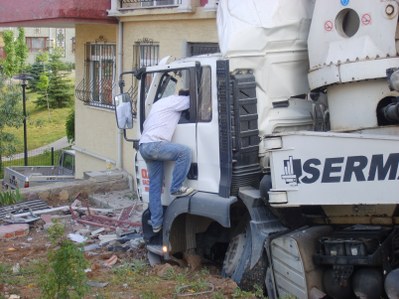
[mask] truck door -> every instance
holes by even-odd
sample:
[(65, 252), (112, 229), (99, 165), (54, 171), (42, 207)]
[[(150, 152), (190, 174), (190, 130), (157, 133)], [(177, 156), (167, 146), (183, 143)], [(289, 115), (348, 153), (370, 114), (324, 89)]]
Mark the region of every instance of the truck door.
[[(212, 107), (210, 79), (211, 73), (211, 69), (207, 67), (202, 67), (193, 62), (175, 69), (169, 67), (151, 72), (147, 69), (147, 73), (142, 76), (140, 93), (141, 103), (139, 104), (140, 132), (143, 130), (143, 124), (146, 116), (150, 110), (153, 103), (159, 99), (176, 93), (181, 89), (190, 89), (190, 107), (187, 111), (183, 111), (180, 120), (173, 137), (172, 142), (183, 144), (191, 148), (193, 157), (191, 170), (188, 176), (187, 185), (201, 191), (218, 192), (219, 162), (218, 139), (217, 120), (216, 125), (212, 123)], [(148, 200), (149, 182), (145, 162), (138, 152), (136, 162), (138, 179), (140, 194), (144, 200)], [(172, 175), (173, 162), (166, 162), (162, 203), (167, 206), (172, 199), (169, 193)], [(216, 179), (212, 179), (211, 175), (216, 176)]]

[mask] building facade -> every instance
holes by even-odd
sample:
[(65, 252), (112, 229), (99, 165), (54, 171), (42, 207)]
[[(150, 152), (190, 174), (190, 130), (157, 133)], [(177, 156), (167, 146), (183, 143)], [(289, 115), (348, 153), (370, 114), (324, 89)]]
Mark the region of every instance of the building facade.
[[(3, 17), (3, 4), (0, 4), (0, 26), (12, 24), (29, 24), (34, 26), (38, 24), (74, 24), (75, 32), (75, 74), (76, 78), (75, 128), (76, 172), (78, 178), (83, 177), (85, 172), (103, 170), (109, 167), (123, 169), (134, 175), (134, 152), (132, 144), (123, 140), (123, 133), (116, 126), (114, 111), (113, 98), (119, 91), (118, 82), (120, 73), (137, 67), (157, 64), (160, 59), (166, 56), (171, 56), (177, 58), (218, 51), (218, 43), (216, 25), (217, 0), (211, 0), (103, 0), (94, 2), (87, 0), (76, 2), (72, 0), (64, 1), (52, 1), (64, 8), (62, 10), (55, 4), (53, 11), (39, 12), (35, 16), (29, 11), (25, 12), (26, 17), (16, 16)], [(133, 80), (127, 84), (130, 94), (135, 95), (135, 84)]]
[[(75, 28), (59, 28), (37, 27), (24, 27), (26, 44), (28, 48), (28, 54), (27, 63), (32, 64), (35, 60), (37, 54), (47, 51), (50, 52), (56, 48), (61, 52), (61, 60), (66, 63), (75, 63)], [(6, 56), (3, 49), (4, 45), (1, 37), (1, 33), (5, 30), (13, 30), (15, 38), (18, 34), (17, 27), (0, 27), (0, 59)]]

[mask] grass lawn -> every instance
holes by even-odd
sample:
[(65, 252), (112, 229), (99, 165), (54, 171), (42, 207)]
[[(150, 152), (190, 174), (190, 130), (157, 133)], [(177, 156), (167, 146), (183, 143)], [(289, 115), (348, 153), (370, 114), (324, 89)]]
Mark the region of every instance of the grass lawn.
[[(37, 108), (34, 102), (38, 95), (34, 93), (27, 92), (26, 98), (27, 122), (27, 136), (28, 150), (32, 150), (57, 140), (65, 136), (66, 136), (65, 122), (72, 106), (67, 108), (51, 109), (49, 110), (41, 108)], [(24, 136), (23, 129), (23, 125), (17, 129), (13, 128), (8, 129), (18, 138), (17, 152), (23, 152), (24, 143), (23, 140)]]

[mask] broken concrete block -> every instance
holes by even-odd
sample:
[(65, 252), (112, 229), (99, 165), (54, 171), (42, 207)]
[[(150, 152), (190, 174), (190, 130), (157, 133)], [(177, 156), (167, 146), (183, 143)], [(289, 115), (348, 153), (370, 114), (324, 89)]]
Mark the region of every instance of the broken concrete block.
[(108, 235), (99, 235), (99, 239), (100, 241), (99, 245), (101, 246), (117, 239), (119, 237), (115, 234), (110, 234)]
[(105, 231), (105, 228), (103, 227), (100, 228), (91, 232), (91, 236), (96, 236)]
[(77, 233), (69, 233), (68, 236), (69, 239), (77, 243), (84, 243), (87, 239), (86, 237), (81, 235)]
[(12, 224), (10, 225), (4, 225), (0, 226), (0, 239), (11, 239), (28, 235), (29, 231), (29, 225), (27, 224)]

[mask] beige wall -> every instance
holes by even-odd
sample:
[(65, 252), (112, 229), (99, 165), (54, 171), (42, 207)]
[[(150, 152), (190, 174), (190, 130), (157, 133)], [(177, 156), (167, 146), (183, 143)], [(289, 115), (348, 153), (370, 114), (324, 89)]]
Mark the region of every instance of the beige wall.
[[(106, 170), (106, 160), (116, 162), (117, 154), (116, 150), (117, 146), (117, 139), (118, 131), (115, 125), (115, 118), (113, 110), (103, 109), (89, 106), (76, 99), (75, 106), (75, 148), (77, 152), (76, 159), (76, 174), (78, 178), (82, 177), (85, 171)], [(99, 39), (100, 34), (108, 43), (115, 43), (117, 26), (113, 25), (76, 25), (76, 86), (80, 83), (83, 78), (84, 70), (84, 45), (88, 42), (94, 42)]]
[(104, 24), (98, 25), (77, 24), (75, 27), (76, 43), (76, 51), (75, 55), (76, 67), (76, 77), (77, 83), (83, 78), (84, 56), (84, 44), (90, 42), (94, 43), (97, 39), (98, 41), (100, 36), (105, 40), (110, 43), (116, 43), (117, 33), (117, 25), (108, 25)]
[(214, 18), (194, 19), (187, 19), (185, 13), (180, 19), (177, 14), (172, 18), (157, 20), (146, 19), (131, 21), (131, 17), (126, 21), (122, 19), (124, 28), (123, 43), (123, 50), (124, 68), (128, 69), (132, 67), (132, 62), (133, 46), (135, 42), (144, 38), (150, 39), (160, 44), (160, 58), (171, 55), (176, 58), (186, 57), (187, 42), (217, 42), (216, 22)]
[[(169, 55), (178, 58), (186, 56), (187, 42), (217, 42), (215, 12), (204, 12), (200, 13), (183, 13), (160, 15), (151, 15), (119, 17), (123, 25), (123, 44), (122, 51), (123, 71), (131, 70), (133, 57), (133, 46), (136, 41), (147, 38), (160, 43), (160, 58)], [(106, 166), (105, 160), (108, 159), (118, 163), (118, 144), (122, 137), (116, 127), (115, 118), (113, 111), (87, 106), (77, 99), (75, 126), (77, 157), (77, 176), (82, 178), (84, 171), (104, 170)], [(83, 79), (84, 46), (85, 42), (93, 42), (101, 35), (109, 42), (117, 42), (118, 25), (76, 25), (76, 85)], [(122, 154), (120, 161), (123, 169), (134, 175), (134, 157), (135, 153), (132, 147), (132, 143), (122, 140), (121, 150)], [(129, 137), (134, 138), (134, 130), (128, 132)], [(136, 129), (138, 124), (134, 123)]]

